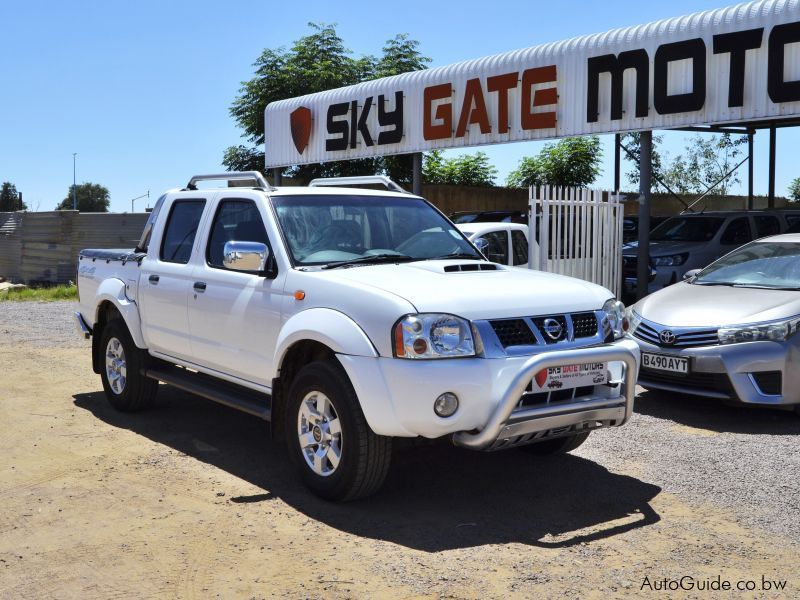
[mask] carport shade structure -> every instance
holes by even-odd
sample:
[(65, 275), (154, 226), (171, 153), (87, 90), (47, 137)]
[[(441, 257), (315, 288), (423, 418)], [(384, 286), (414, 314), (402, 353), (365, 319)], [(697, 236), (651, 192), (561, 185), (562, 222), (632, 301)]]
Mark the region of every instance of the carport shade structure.
[[(265, 110), (265, 167), (273, 169), (277, 184), (282, 168), (292, 165), (401, 154), (414, 154), (414, 193), (421, 189), (421, 151), (597, 134), (644, 131), (642, 153), (650, 153), (651, 131), (658, 129), (752, 132), (766, 127), (770, 132), (769, 206), (774, 202), (775, 129), (800, 124), (800, 0), (762, 0), (541, 45), (271, 103)], [(649, 238), (650, 161), (640, 161), (639, 291), (646, 290)], [(749, 167), (752, 173), (752, 142)], [(614, 186), (619, 188), (618, 170)]]

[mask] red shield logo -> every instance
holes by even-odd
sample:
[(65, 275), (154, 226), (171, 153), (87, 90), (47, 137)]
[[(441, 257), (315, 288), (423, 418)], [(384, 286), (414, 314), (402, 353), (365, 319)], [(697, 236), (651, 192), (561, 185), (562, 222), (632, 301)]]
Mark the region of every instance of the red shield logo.
[(547, 369), (543, 369), (535, 374), (535, 380), (537, 384), (540, 388), (544, 386), (548, 376), (548, 372)]
[(291, 133), (296, 148), (301, 155), (308, 146), (311, 133), (312, 117), (310, 108), (300, 106), (290, 114)]

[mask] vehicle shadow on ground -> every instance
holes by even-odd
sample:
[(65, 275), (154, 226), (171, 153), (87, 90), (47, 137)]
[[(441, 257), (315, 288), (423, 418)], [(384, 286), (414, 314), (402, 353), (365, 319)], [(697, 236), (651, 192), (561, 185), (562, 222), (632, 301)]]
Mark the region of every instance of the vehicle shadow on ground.
[(764, 407), (727, 405), (720, 400), (677, 393), (653, 390), (643, 392), (637, 395), (634, 407), (635, 412), (646, 415), (675, 422), (690, 427), (718, 432), (761, 435), (800, 435), (800, 418), (793, 412)]
[(649, 504), (662, 488), (625, 475), (613, 474), (597, 463), (575, 456), (537, 457), (516, 449), (497, 453), (477, 453), (443, 444), (409, 444), (396, 449), (388, 479), (376, 496), (340, 505), (317, 499), (299, 483), (281, 445), (269, 441), (269, 424), (162, 384), (156, 407), (143, 413), (126, 414), (113, 411), (101, 392), (74, 395), (75, 406), (90, 412), (105, 423), (134, 432), (225, 471), (263, 489), (263, 493), (230, 498), (232, 510), (237, 504), (267, 501), (277, 497), (305, 515), (349, 534), (388, 541), (427, 552), (489, 544), (515, 542), (550, 548), (564, 547), (612, 536), (659, 522), (660, 518)]

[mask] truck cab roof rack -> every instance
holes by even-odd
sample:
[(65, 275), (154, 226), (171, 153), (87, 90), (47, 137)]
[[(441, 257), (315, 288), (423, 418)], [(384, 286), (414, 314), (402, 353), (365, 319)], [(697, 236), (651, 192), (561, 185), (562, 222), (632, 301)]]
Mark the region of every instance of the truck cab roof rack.
[(252, 180), (254, 183), (254, 187), (259, 187), (269, 190), (274, 189), (260, 172), (256, 171), (235, 171), (216, 174), (210, 174), (196, 175), (191, 178), (185, 189), (186, 190), (197, 190), (196, 183), (200, 181), (213, 180), (242, 181)]
[(316, 187), (329, 186), (344, 187), (356, 185), (374, 185), (376, 184), (385, 186), (387, 190), (402, 193), (410, 193), (387, 176), (376, 175), (374, 176), (360, 176), (340, 177), (318, 178), (312, 180), (307, 187)]

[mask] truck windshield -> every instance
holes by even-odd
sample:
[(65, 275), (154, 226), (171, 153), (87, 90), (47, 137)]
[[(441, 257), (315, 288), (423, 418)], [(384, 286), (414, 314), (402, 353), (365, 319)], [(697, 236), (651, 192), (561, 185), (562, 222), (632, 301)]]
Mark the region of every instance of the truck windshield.
[(708, 241), (713, 238), (725, 219), (719, 217), (703, 216), (695, 217), (674, 217), (668, 219), (656, 227), (650, 234), (650, 241), (666, 241), (699, 242)]
[(295, 264), (302, 265), (321, 265), (364, 258), (361, 262), (368, 262), (368, 256), (385, 258), (394, 254), (405, 260), (422, 260), (450, 256), (483, 258), (452, 224), (423, 200), (416, 198), (402, 198), (386, 196), (340, 195), (288, 195), (271, 197), (278, 221)]

